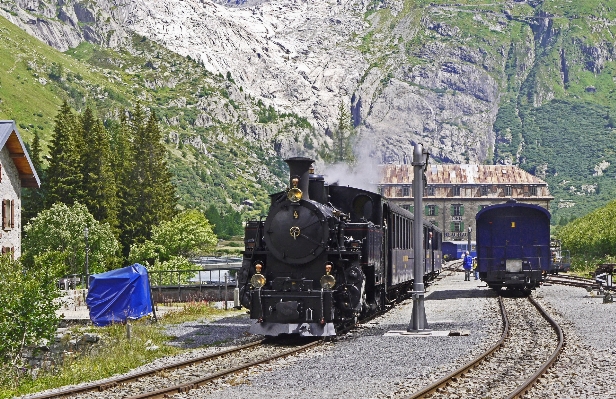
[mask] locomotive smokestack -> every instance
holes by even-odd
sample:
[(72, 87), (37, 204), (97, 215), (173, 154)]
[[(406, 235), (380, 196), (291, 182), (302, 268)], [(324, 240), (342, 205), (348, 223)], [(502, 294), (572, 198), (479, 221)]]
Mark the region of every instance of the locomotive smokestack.
[(309, 184), (310, 168), (314, 160), (303, 157), (295, 157), (284, 160), (289, 165), (290, 175), (289, 184), (291, 188), (296, 187), (302, 191), (303, 195), (303, 199), (308, 200), (309, 198)]

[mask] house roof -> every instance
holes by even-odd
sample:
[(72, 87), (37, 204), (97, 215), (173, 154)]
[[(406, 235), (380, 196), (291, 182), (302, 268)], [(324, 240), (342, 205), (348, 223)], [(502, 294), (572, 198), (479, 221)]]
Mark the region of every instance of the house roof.
[[(464, 164), (451, 164), (431, 165), (429, 164), (426, 171), (427, 185), (448, 184), (459, 184), (488, 185), (503, 184), (507, 185), (520, 184), (547, 185), (546, 182), (516, 166), (508, 165), (486, 165)], [(413, 180), (413, 165), (403, 164), (405, 165), (381, 165), (382, 177), (381, 184), (411, 184)]]
[(40, 188), (40, 180), (29, 156), (25, 146), (18, 132), (14, 121), (10, 120), (0, 120), (0, 149), (7, 147), (10, 157), (13, 161), (18, 171), (22, 187)]

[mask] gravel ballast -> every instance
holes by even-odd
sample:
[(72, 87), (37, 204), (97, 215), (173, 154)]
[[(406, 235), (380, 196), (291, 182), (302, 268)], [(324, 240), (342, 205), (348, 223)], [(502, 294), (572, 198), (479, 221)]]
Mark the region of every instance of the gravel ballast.
[[(307, 397), (330, 398), (351, 397), (374, 398), (404, 398), (437, 380), (481, 354), (498, 341), (502, 331), (502, 323), (496, 293), (479, 281), (465, 281), (463, 272), (456, 272), (432, 284), (426, 293), (425, 308), (429, 328), (436, 332), (453, 331), (463, 333), (458, 336), (428, 336), (385, 335), (392, 332), (406, 330), (411, 318), (412, 300), (407, 300), (385, 314), (340, 337), (297, 355), (290, 356), (217, 381), (195, 390), (172, 396), (178, 398), (204, 397), (226, 399), (232, 397), (303, 398)], [(616, 389), (611, 381), (616, 369), (616, 303), (604, 304), (602, 298), (581, 288), (545, 284), (532, 294), (562, 327), (566, 338), (565, 350), (556, 363), (528, 394), (526, 398), (616, 398)], [(159, 365), (214, 352), (260, 338), (248, 334), (250, 321), (245, 313), (238, 316), (213, 321), (184, 323), (168, 329), (167, 333), (174, 337), (172, 345), (189, 348), (211, 345), (179, 356), (157, 360), (154, 364)]]

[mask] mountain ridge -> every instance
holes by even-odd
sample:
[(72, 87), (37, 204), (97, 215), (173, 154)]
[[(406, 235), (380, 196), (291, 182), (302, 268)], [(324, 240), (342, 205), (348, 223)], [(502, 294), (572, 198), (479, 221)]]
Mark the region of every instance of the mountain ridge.
[[(616, 1), (598, 1), (579, 3), (532, 1), (501, 1), (490, 3), (407, 0), (330, 0), (316, 3), (300, 0), (245, 1), (169, 0), (154, 2), (125, 0), (105, 2), (0, 0), (0, 13), (59, 49), (85, 39), (104, 47), (132, 49), (130, 39), (132, 32), (156, 42), (218, 74), (229, 77), (237, 85), (236, 98), (242, 93), (281, 113), (296, 114), (312, 125), (312, 132), (297, 139), (276, 129), (265, 137), (287, 137), (282, 154), (308, 152), (316, 155), (314, 148), (329, 148), (340, 103), (350, 111), (360, 139), (359, 145), (378, 163), (408, 163), (414, 142), (423, 142), (437, 162), (517, 164), (546, 179), (559, 198), (584, 202), (592, 194), (581, 185), (595, 184), (610, 187), (611, 183), (594, 175), (591, 169), (607, 163), (603, 176), (613, 176), (614, 158), (599, 148), (590, 149), (598, 155), (587, 161), (595, 164), (584, 176), (569, 176), (566, 170), (555, 171), (552, 159), (540, 159), (544, 154), (532, 146), (542, 138), (535, 133), (537, 113), (531, 110), (551, 106), (553, 100), (567, 100), (573, 110), (576, 102), (604, 105), (606, 114), (612, 113), (614, 90), (614, 17)], [(265, 130), (259, 124), (240, 122), (240, 133), (259, 137)], [(574, 190), (559, 190), (559, 183), (576, 178)], [(193, 124), (208, 125), (207, 116), (194, 118)], [(314, 149), (300, 147), (311, 135)], [(564, 151), (553, 156), (568, 158), (575, 155)], [(244, 116), (231, 111), (229, 121)], [(562, 213), (570, 216), (577, 212), (564, 209)]]

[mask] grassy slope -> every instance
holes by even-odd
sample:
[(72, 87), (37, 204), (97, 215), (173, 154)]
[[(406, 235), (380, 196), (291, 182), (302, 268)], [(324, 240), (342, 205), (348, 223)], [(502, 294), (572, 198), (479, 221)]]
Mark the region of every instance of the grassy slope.
[[(498, 139), (494, 161), (512, 159), (523, 168), (534, 173), (547, 166), (547, 174), (541, 176), (547, 181), (556, 200), (552, 209), (554, 223), (582, 215), (607, 203), (616, 193), (616, 165), (614, 123), (616, 112), (616, 84), (613, 78), (616, 72), (616, 61), (605, 61), (598, 72), (589, 70), (594, 58), (588, 54), (587, 48), (613, 43), (616, 32), (616, 26), (610, 23), (616, 16), (616, 1), (593, 0), (588, 2), (551, 1), (537, 2), (534, 8), (529, 3), (437, 0), (407, 0), (398, 14), (379, 8), (381, 2), (375, 1), (373, 9), (366, 13), (366, 18), (371, 24), (371, 30), (365, 35), (359, 48), (371, 61), (372, 67), (384, 70), (383, 75), (404, 79), (405, 70), (415, 65), (433, 61), (423, 57), (423, 49), (434, 41), (453, 49), (461, 48), (480, 49), (484, 55), (483, 68), (501, 84), (501, 113), (495, 127)], [(419, 28), (422, 18), (457, 30), (453, 36), (440, 35), (436, 30)], [(541, 12), (552, 15), (550, 28), (540, 31), (535, 17)], [(595, 176), (595, 166), (604, 161), (611, 165), (600, 176)], [(563, 82), (561, 52), (566, 55), (568, 80)], [(559, 208), (560, 200), (575, 206)]]
[[(226, 78), (210, 74), (195, 62), (168, 51), (142, 38), (135, 37), (130, 51), (117, 52), (85, 43), (63, 54), (27, 34), (6, 20), (0, 17), (0, 53), (7, 56), (0, 57), (0, 118), (16, 120), (25, 143), (31, 143), (35, 131), (40, 135), (45, 151), (53, 130), (55, 116), (65, 98), (76, 110), (91, 105), (103, 119), (115, 118), (120, 109), (132, 109), (137, 99), (145, 106), (154, 110), (163, 121), (161, 125), (165, 133), (172, 132), (182, 139), (199, 137), (206, 145), (207, 153), (197, 150), (192, 146), (168, 142), (170, 167), (173, 173), (181, 207), (205, 209), (209, 203), (239, 205), (242, 200), (249, 199), (256, 202), (256, 209), (251, 213), (262, 214), (268, 205), (268, 193), (279, 190), (285, 167), (272, 149), (271, 143), (250, 143), (238, 134), (240, 119), (232, 122), (219, 121), (213, 114), (214, 125), (209, 127), (197, 127), (194, 122), (201, 111), (195, 107), (198, 102), (205, 99), (218, 106), (241, 115), (259, 115), (263, 107), (241, 94), (241, 89)], [(306, 130), (311, 128), (297, 115), (274, 115), (267, 121), (282, 126), (300, 126)]]

